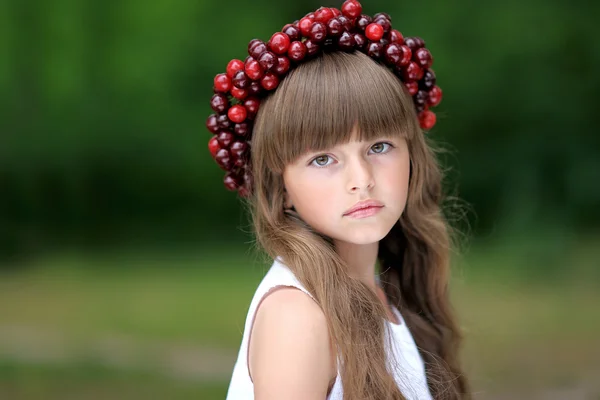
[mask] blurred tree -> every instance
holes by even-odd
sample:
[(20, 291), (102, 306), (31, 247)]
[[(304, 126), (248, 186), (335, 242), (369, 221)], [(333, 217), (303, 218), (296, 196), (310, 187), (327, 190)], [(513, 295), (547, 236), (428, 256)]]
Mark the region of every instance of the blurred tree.
[[(104, 0), (9, 1), (0, 4), (0, 254), (21, 254), (51, 246), (211, 240), (224, 237), (243, 222), (235, 196), (222, 188), (222, 174), (205, 150), (209, 135), (205, 127), (213, 75), (223, 71), (228, 59), (244, 57), (247, 42), (255, 36), (266, 40), (275, 30), (321, 5), (339, 6), (341, 2), (294, 2), (277, 5), (264, 0), (249, 3), (238, 0), (227, 3), (185, 0)], [(581, 1), (473, 1), (416, 3), (379, 0), (364, 4), (366, 14), (386, 10), (403, 34), (424, 36), (435, 57), (434, 67), (445, 95), (437, 128), (430, 134), (454, 152), (443, 160), (453, 168), (448, 182), (476, 211), (478, 232), (522, 230), (550, 224), (576, 230), (595, 227), (600, 220), (599, 138), (592, 117), (598, 110), (600, 44), (595, 39), (595, 16), (600, 15), (600, 4)]]

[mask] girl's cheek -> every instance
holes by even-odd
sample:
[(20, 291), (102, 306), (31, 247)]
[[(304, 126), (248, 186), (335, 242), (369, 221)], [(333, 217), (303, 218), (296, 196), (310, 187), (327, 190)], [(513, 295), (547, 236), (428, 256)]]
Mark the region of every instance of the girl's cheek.
[(326, 171), (316, 169), (307, 171), (302, 175), (302, 185), (303, 190), (320, 190), (328, 185), (331, 181), (331, 174)]
[(307, 179), (315, 181), (324, 181), (336, 176), (337, 167), (332, 165), (333, 166), (324, 167), (318, 168), (320, 167), (311, 167), (307, 173)]

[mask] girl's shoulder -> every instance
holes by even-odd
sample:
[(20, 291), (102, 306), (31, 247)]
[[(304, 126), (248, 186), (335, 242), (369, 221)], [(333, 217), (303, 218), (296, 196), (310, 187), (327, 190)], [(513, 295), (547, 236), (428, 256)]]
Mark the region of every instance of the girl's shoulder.
[(257, 393), (264, 390), (270, 393), (281, 391), (282, 398), (292, 389), (292, 393), (304, 393), (308, 397), (320, 397), (325, 394), (330, 382), (336, 376), (336, 369), (333, 363), (332, 351), (327, 322), (322, 310), (287, 267), (276, 260), (262, 282), (269, 289), (261, 298), (256, 310), (250, 336), (248, 368)]
[(311, 294), (301, 283), (290, 269), (285, 265), (281, 259), (277, 257), (258, 287), (253, 299), (254, 324), (261, 318), (269, 317), (270, 322), (282, 321), (281, 325), (296, 325), (309, 322), (316, 324), (326, 323), (324, 313)]

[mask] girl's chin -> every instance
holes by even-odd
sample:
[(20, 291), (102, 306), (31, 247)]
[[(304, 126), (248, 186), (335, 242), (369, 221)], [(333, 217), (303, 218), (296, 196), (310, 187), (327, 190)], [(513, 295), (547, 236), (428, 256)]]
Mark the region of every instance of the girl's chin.
[(340, 236), (335, 239), (337, 240), (352, 244), (359, 245), (366, 245), (378, 242), (384, 238), (390, 230), (375, 230), (371, 231), (364, 229), (360, 231), (354, 232), (346, 232), (342, 235), (338, 235)]

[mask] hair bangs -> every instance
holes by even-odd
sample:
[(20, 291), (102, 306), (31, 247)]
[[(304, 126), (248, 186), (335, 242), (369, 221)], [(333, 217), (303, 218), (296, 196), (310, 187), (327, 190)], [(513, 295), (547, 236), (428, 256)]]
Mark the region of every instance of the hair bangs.
[(297, 67), (282, 81), (279, 87), (271, 96), (264, 100), (255, 125), (255, 135), (264, 151), (266, 167), (281, 172), (287, 164), (309, 151), (322, 151), (350, 141), (354, 135), (357, 140), (372, 140), (385, 136), (411, 138), (420, 131), (412, 99), (397, 76), (386, 67), (377, 63), (368, 56), (359, 52), (349, 53), (326, 53)]

